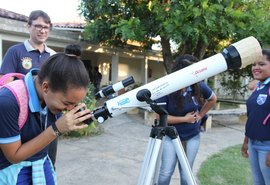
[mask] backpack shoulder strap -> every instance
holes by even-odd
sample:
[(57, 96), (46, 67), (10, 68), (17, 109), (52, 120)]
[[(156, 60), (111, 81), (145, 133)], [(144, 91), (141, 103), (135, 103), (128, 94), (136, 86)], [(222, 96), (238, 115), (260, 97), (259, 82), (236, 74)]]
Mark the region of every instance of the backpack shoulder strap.
[(15, 77), (19, 79), (23, 78), (25, 75), (20, 73), (8, 73), (4, 75), (0, 78), (0, 87), (6, 84), (8, 79), (12, 77)]
[(23, 127), (27, 119), (28, 115), (28, 101), (29, 99), (27, 89), (25, 84), (23, 80), (16, 80), (11, 82), (3, 86), (7, 88), (13, 93), (14, 97), (15, 96), (20, 109), (18, 123), (20, 129)]

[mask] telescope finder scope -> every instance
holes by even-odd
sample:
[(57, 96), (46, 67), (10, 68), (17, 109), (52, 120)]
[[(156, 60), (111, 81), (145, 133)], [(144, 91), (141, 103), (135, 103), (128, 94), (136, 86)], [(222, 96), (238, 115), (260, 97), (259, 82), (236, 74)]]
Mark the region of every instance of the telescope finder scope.
[(109, 96), (110, 95), (128, 86), (129, 85), (133, 84), (135, 82), (132, 76), (129, 77), (115, 84), (111, 85), (109, 85), (103, 88), (98, 92), (95, 94), (95, 98), (98, 99)]

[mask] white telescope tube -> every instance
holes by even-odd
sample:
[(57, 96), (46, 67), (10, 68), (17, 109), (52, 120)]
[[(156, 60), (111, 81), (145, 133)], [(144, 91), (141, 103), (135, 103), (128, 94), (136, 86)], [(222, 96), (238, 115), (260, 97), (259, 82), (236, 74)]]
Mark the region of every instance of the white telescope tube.
[[(245, 67), (250, 64), (261, 59), (262, 57), (262, 50), (260, 45), (258, 41), (253, 37), (248, 37), (226, 48), (220, 53), (196, 63), (189, 66), (185, 68), (165, 76), (154, 81), (132, 90), (126, 93), (105, 102), (103, 108), (99, 110), (97, 114), (93, 113), (94, 117), (99, 120), (106, 120), (108, 116), (110, 117), (114, 117), (126, 112), (134, 107), (142, 107), (148, 105), (144, 102), (142, 102), (137, 99), (137, 94), (140, 90), (145, 89), (149, 90), (151, 94), (151, 99), (155, 100), (159, 98), (172, 93), (178, 90), (213, 76), (225, 71), (228, 69), (237, 69)], [(100, 115), (101, 116), (106, 119), (100, 119)]]

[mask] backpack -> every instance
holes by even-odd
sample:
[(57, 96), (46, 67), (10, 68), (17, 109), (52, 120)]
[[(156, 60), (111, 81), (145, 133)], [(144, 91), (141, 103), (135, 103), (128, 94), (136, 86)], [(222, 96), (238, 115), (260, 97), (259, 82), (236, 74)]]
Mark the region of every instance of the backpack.
[[(0, 79), (0, 89), (4, 87), (9, 89), (12, 92), (16, 99), (20, 110), (19, 114), (18, 123), (20, 129), (23, 127), (27, 119), (28, 115), (28, 94), (26, 86), (23, 79), (22, 81), (22, 79), (25, 75), (18, 73), (10, 73), (3, 75)], [(7, 81), (10, 77), (15, 77), (19, 79), (7, 83)]]

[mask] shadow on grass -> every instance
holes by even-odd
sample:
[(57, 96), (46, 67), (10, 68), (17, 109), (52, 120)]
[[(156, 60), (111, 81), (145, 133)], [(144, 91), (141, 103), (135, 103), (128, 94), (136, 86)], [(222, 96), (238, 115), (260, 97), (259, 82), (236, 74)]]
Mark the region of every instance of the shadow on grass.
[(237, 146), (230, 147), (224, 150), (217, 154), (215, 154), (206, 160), (201, 166), (198, 173), (198, 177), (201, 185), (252, 185), (252, 181), (251, 172), (247, 158), (242, 157), (241, 152), (241, 145), (235, 145)]

